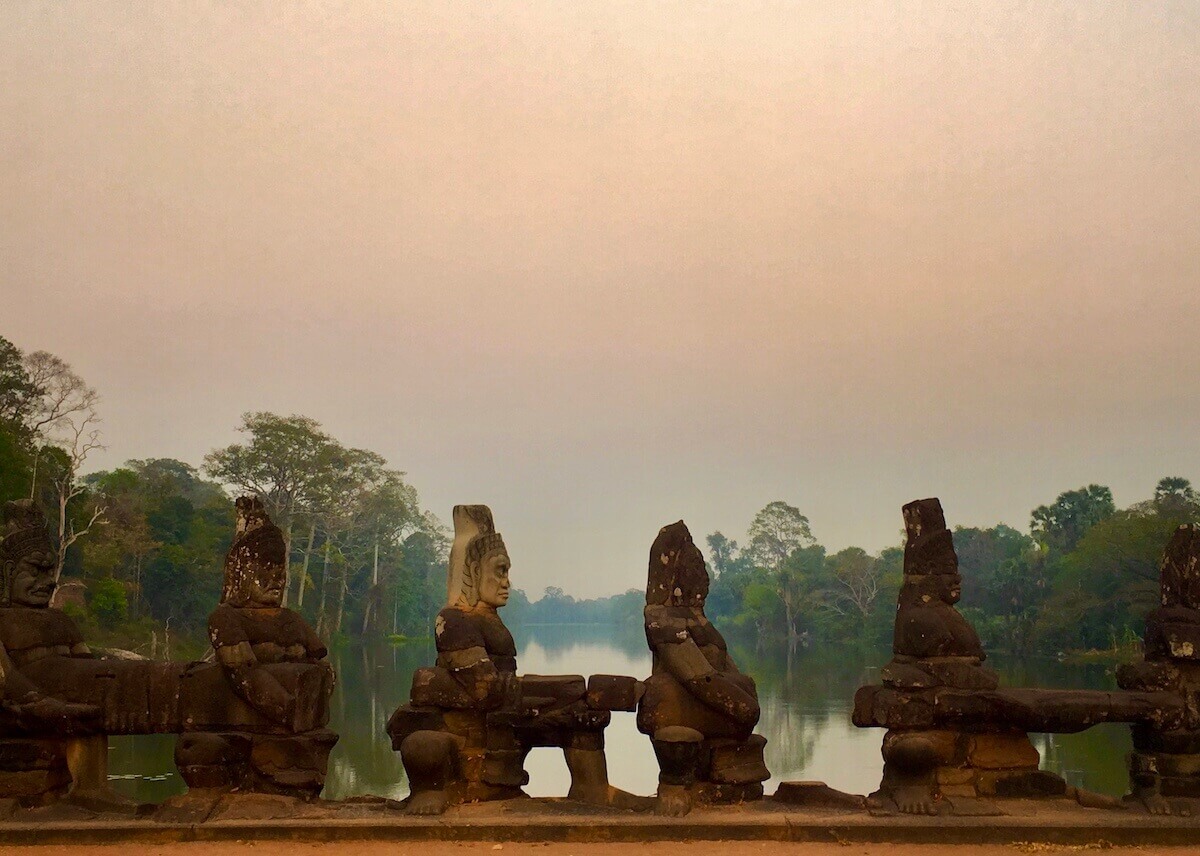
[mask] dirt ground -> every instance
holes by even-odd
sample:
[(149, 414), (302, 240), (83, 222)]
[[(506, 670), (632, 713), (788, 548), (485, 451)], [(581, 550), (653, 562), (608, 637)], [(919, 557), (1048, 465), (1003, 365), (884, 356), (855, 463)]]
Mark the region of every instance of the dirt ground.
[(636, 856), (665, 853), (683, 847), (700, 856), (719, 854), (726, 856), (918, 856), (1020, 856), (1024, 854), (1070, 854), (1084, 851), (1105, 850), (1139, 856), (1176, 856), (1196, 852), (1195, 847), (1109, 847), (1103, 844), (1076, 846), (1033, 844), (970, 846), (964, 845), (827, 844), (762, 842), (678, 842), (562, 844), (407, 842), (347, 842), (339, 844), (301, 844), (289, 842), (248, 842), (110, 845), (44, 845), (35, 848), (0, 846), (0, 856), (124, 856), (132, 851), (139, 856), (334, 856), (483, 856), (488, 853), (506, 856)]

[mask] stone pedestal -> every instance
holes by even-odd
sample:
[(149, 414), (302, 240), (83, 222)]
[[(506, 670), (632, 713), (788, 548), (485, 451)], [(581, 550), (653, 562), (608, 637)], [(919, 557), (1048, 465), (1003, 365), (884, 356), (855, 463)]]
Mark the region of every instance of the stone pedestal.
[(14, 799), (23, 806), (35, 806), (47, 804), (66, 794), (72, 781), (68, 766), (64, 741), (47, 738), (10, 738), (0, 740), (0, 799)]

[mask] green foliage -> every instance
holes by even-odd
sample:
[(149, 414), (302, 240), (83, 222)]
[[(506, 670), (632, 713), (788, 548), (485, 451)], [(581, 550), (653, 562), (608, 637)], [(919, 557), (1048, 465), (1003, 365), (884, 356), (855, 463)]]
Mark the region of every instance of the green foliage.
[(1060, 554), (1073, 550), (1079, 541), (1090, 528), (1114, 513), (1115, 508), (1111, 491), (1108, 487), (1092, 484), (1085, 487), (1065, 492), (1059, 495), (1053, 504), (1040, 506), (1031, 512), (1031, 530), (1034, 538), (1050, 552)]
[(128, 610), (128, 603), (125, 587), (118, 580), (108, 577), (97, 581), (93, 586), (89, 608), (102, 628), (111, 629), (126, 619)]
[(1092, 527), (1081, 539), (1076, 548), (1055, 564), (1052, 593), (1037, 621), (1037, 633), (1048, 645), (1061, 648), (1111, 648), (1130, 634), (1140, 635), (1145, 614), (1158, 604), (1158, 573), (1163, 549), (1174, 530), (1182, 523), (1200, 519), (1200, 508), (1194, 503), (1158, 503), (1151, 501), (1118, 512)]

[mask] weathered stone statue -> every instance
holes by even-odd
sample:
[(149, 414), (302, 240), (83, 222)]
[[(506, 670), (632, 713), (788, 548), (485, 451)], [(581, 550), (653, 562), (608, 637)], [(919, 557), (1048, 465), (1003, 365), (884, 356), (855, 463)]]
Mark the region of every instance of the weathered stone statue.
[(454, 508), (455, 537), (451, 549), (448, 572), (448, 602), (435, 619), (437, 664), (414, 673), (410, 703), (399, 708), (388, 723), (388, 732), (405, 765), (411, 790), (407, 811), (417, 814), (435, 814), (461, 802), (521, 797), (528, 778), (522, 762), (534, 746), (561, 746), (573, 778), (568, 798), (621, 807), (640, 807), (638, 799), (609, 786), (602, 735), (614, 709), (633, 710), (639, 685), (633, 678), (594, 675), (588, 683), (580, 676), (516, 676), (516, 643), (496, 611), (508, 602), (510, 560), (501, 535), (495, 531), (491, 511), (483, 505), (461, 505)]
[(314, 798), (323, 787), (329, 753), (338, 736), (325, 727), (334, 677), (325, 646), (299, 614), (282, 606), (285, 571), (286, 546), (281, 530), (270, 520), (258, 498), (238, 498), (235, 538), (226, 559), (224, 584), (220, 604), (209, 617), (209, 632), (217, 665), (196, 664), (183, 679), (184, 731), (176, 747), (176, 762), (185, 781), (193, 789), (239, 789)]
[(710, 580), (703, 559), (683, 521), (661, 528), (650, 552), (645, 614), (646, 638), (653, 654), (653, 667), (638, 709), (637, 728), (650, 737), (660, 766), (657, 813), (676, 816), (687, 814), (696, 800), (709, 803), (735, 802), (762, 797), (762, 782), (770, 777), (763, 760), (764, 738), (753, 733), (760, 711), (753, 679), (739, 672), (729, 654), (724, 639), (703, 613)]
[[(933, 814), (937, 796), (975, 797), (983, 793), (995, 793), (996, 779), (1037, 776), (1039, 757), (1024, 731), (985, 719), (969, 725), (973, 733), (938, 727), (915, 718), (906, 719), (909, 691), (920, 693), (941, 688), (963, 690), (995, 690), (1000, 683), (995, 672), (983, 665), (985, 655), (975, 630), (955, 608), (962, 584), (952, 538), (939, 501), (935, 498), (909, 502), (902, 509), (906, 533), (903, 581), (895, 621), (893, 659), (881, 672), (882, 686), (900, 691), (899, 701), (890, 712), (892, 724), (883, 741), (884, 773), (880, 789), (871, 799), (876, 806), (892, 803), (903, 813)], [(924, 707), (919, 701), (911, 705), (913, 717), (922, 715)]]
[(1189, 523), (1176, 529), (1164, 552), (1160, 572), (1160, 606), (1147, 615), (1144, 642), (1144, 662), (1118, 668), (1118, 685), (1128, 690), (1169, 691), (1187, 699), (1188, 720), (1171, 727), (1159, 727), (1152, 723), (1134, 724), (1132, 731), (1134, 750), (1130, 757), (1131, 797), (1141, 802), (1152, 814), (1195, 813), (1198, 806), (1190, 801), (1200, 799), (1200, 728), (1196, 727), (1200, 697), (1200, 531)]
[(72, 703), (39, 686), (35, 673), (51, 670), (62, 671), (64, 659), (93, 658), (74, 622), (62, 611), (48, 607), (55, 588), (55, 554), (48, 535), (44, 515), (29, 499), (6, 503), (3, 511), (3, 540), (0, 544), (0, 735), (0, 798), (14, 798), (25, 804), (45, 803), (70, 791), (77, 796), (108, 796), (106, 781), (107, 745), (98, 705)]

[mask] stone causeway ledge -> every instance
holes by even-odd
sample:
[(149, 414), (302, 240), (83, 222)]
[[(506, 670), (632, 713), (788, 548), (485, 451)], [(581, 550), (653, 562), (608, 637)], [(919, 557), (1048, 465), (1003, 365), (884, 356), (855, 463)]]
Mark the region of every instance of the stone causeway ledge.
[(307, 804), (297, 817), (272, 816), (296, 808), (251, 794), (228, 801), (201, 821), (170, 819), (180, 808), (147, 807), (136, 816), (114, 817), (67, 806), (13, 812), (0, 826), (0, 843), (9, 845), (279, 840), (304, 842), (361, 841), (627, 842), (744, 840), (854, 843), (1008, 844), (1035, 841), (1073, 846), (1106, 842), (1115, 845), (1200, 845), (1200, 818), (1152, 816), (1141, 812), (1086, 809), (1069, 800), (1008, 800), (980, 805), (980, 816), (939, 816), (874, 815), (862, 810), (817, 809), (777, 803), (769, 799), (755, 805), (697, 809), (682, 819), (646, 814), (599, 810), (557, 799), (530, 799), (460, 806), (437, 818), (405, 815), (397, 802), (388, 800)]

